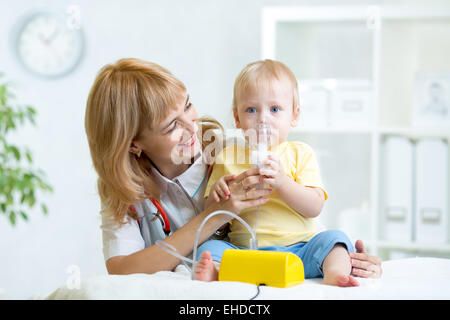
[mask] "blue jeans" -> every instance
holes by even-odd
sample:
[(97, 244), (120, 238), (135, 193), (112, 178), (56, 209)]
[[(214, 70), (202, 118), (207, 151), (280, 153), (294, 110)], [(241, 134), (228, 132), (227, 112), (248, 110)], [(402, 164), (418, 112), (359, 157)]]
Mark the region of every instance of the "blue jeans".
[[(317, 234), (310, 241), (297, 243), (289, 246), (271, 246), (261, 247), (257, 250), (271, 251), (290, 252), (300, 257), (304, 266), (305, 278), (312, 278), (323, 277), (322, 264), (325, 259), (336, 244), (344, 244), (349, 252), (354, 252), (354, 248), (346, 234), (338, 230), (328, 230)], [(222, 240), (209, 240), (200, 245), (197, 251), (197, 257), (201, 256), (203, 252), (207, 251), (211, 252), (212, 259), (215, 261), (220, 262), (223, 254), (226, 249), (249, 249), (244, 247), (238, 247)]]

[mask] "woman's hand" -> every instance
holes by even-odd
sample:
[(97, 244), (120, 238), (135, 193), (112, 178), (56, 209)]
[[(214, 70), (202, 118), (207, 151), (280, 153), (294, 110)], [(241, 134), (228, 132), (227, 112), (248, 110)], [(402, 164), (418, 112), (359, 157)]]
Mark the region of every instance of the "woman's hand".
[(352, 270), (352, 274), (359, 277), (366, 278), (380, 278), (382, 273), (382, 262), (380, 258), (376, 256), (367, 253), (361, 240), (357, 240), (355, 243), (356, 253), (351, 252), (349, 254), (351, 258)]
[(242, 173), (236, 177), (228, 179), (229, 196), (218, 203), (217, 202), (212, 204), (215, 210), (227, 210), (237, 214), (241, 211), (245, 209), (258, 206), (265, 203), (268, 199), (264, 198), (271, 193), (273, 189), (255, 189), (250, 187), (259, 182), (260, 179), (259, 168), (252, 168)]

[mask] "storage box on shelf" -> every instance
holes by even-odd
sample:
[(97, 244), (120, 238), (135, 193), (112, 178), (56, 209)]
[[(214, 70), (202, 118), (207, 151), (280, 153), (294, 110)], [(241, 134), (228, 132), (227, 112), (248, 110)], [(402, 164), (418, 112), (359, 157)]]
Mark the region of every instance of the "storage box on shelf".
[(366, 80), (326, 79), (319, 81), (303, 79), (298, 81), (299, 91), (301, 98), (302, 117), (300, 118), (299, 127), (315, 129), (316, 128), (369, 128), (371, 123), (370, 114), (373, 93), (370, 82)]
[(448, 243), (448, 214), (447, 203), (449, 191), (448, 178), (448, 147), (447, 143), (439, 139), (420, 139), (415, 146), (415, 201), (414, 206), (415, 210), (414, 215), (414, 240), (419, 243), (442, 244)]
[(380, 162), (381, 173), (380, 186), (380, 224), (381, 240), (394, 241), (407, 243), (412, 241), (413, 237), (413, 180), (413, 145), (409, 139), (403, 137), (387, 136), (381, 148), (381, 153), (382, 159)]

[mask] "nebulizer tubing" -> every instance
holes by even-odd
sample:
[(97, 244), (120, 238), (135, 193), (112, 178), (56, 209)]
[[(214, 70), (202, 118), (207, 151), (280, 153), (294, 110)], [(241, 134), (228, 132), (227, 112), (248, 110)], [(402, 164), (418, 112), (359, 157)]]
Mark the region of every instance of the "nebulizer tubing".
[[(156, 245), (170, 254), (180, 259), (185, 266), (191, 271), (191, 276), (194, 280), (194, 274), (197, 252), (197, 248), (201, 231), (207, 221), (214, 216), (221, 214), (226, 214), (231, 216), (241, 222), (248, 230), (251, 234), (250, 249), (255, 251), (258, 248), (256, 235), (249, 225), (240, 217), (234, 213), (226, 210), (218, 210), (208, 215), (202, 222), (197, 232), (193, 248), (193, 259), (190, 259), (179, 254), (174, 246), (171, 245), (162, 240), (157, 240), (155, 243)], [(192, 268), (189, 268), (186, 262), (192, 263)]]

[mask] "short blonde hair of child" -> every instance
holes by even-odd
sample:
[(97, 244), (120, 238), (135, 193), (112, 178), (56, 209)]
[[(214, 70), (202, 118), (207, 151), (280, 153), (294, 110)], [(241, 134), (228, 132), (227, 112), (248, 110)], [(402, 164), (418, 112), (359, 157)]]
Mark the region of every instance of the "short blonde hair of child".
[(299, 99), (297, 79), (294, 74), (286, 65), (279, 61), (267, 59), (253, 62), (249, 64), (240, 72), (235, 81), (233, 97), (233, 111), (237, 110), (238, 105), (241, 94), (250, 88), (256, 87), (261, 88), (270, 87), (271, 81), (278, 80), (285, 78), (291, 83), (293, 98), (293, 110), (294, 112), (299, 105)]

